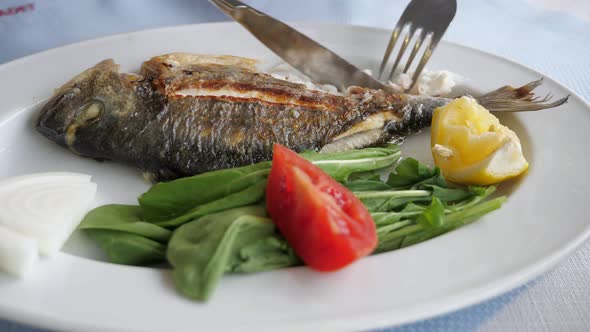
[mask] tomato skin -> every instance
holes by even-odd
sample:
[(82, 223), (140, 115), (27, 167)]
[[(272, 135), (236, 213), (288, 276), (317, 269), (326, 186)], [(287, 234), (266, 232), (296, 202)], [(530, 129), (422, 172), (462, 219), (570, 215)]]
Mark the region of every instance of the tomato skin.
[(372, 252), (377, 244), (376, 227), (369, 212), (359, 199), (345, 187), (333, 179), (319, 168), (282, 145), (275, 144), (273, 160), (266, 191), (267, 208), (272, 220), (300, 258), (311, 268), (321, 271), (331, 271), (339, 269)]

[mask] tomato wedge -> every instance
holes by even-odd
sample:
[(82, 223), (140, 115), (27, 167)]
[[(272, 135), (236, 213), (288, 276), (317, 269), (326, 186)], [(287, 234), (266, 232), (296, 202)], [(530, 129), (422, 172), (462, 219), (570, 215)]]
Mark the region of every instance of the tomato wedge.
[(368, 210), (356, 196), (318, 167), (282, 145), (275, 144), (271, 170), (268, 181), (266, 194), (267, 208), (272, 220), (300, 258), (311, 268), (322, 271), (331, 271), (339, 269), (372, 252), (377, 244), (376, 227)]

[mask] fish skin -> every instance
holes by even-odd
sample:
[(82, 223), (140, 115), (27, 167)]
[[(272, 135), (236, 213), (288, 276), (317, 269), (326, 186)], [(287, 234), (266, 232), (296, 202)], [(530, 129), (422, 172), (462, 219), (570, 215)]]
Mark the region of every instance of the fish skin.
[[(303, 85), (276, 79), (269, 75), (255, 72), (255, 60), (226, 56), (204, 56), (185, 54), (172, 54), (152, 58), (143, 64), (139, 75), (119, 73), (117, 65), (111, 60), (105, 60), (80, 74), (60, 88), (40, 111), (36, 127), (38, 131), (46, 137), (82, 156), (102, 160), (113, 160), (133, 165), (151, 174), (153, 179), (159, 181), (192, 175), (212, 170), (246, 165), (272, 158), (272, 144), (280, 143), (298, 152), (306, 150), (319, 150), (349, 133), (376, 129), (363, 127), (371, 116), (378, 114), (387, 119), (382, 125), (381, 135), (370, 144), (384, 142), (396, 135), (429, 126), (434, 108), (447, 103), (449, 99), (411, 96), (355, 87), (351, 88), (347, 96), (339, 96), (308, 89)], [(210, 96), (211, 91), (228, 91), (237, 95)], [(196, 96), (177, 93), (190, 90), (199, 92)]]

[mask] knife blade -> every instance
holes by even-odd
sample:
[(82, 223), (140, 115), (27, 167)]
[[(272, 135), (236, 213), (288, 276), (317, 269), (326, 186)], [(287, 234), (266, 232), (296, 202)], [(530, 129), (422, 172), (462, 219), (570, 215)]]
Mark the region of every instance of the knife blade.
[(237, 0), (208, 0), (226, 14), (242, 25), (260, 41), (282, 59), (317, 83), (334, 85), (344, 92), (350, 86), (358, 86), (376, 89), (387, 89), (385, 85), (357, 68), (344, 59), (320, 44), (286, 24), (267, 15)]

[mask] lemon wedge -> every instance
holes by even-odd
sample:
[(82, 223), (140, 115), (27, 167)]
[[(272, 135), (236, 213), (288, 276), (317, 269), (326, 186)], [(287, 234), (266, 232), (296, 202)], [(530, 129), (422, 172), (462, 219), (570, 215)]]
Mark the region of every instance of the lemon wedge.
[(435, 110), (433, 117), (431, 129), (431, 144), (432, 152), (435, 163), (441, 170), (444, 176), (449, 180), (456, 183), (479, 185), (491, 185), (518, 176), (528, 169), (528, 163), (523, 155), (520, 141), (515, 133), (507, 127), (502, 125), (496, 117), (470, 97), (461, 97), (452, 101), (448, 104)]

